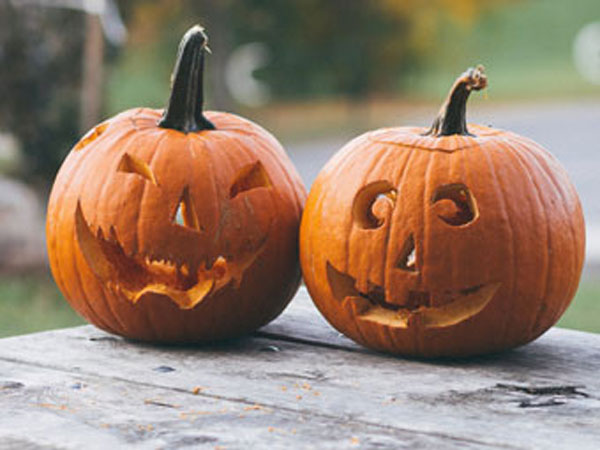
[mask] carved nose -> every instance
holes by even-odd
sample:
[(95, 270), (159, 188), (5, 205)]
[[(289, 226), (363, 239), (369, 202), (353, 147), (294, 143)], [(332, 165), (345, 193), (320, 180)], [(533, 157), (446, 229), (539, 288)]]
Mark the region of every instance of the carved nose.
[(411, 233), (406, 239), (398, 256), (396, 264), (396, 268), (409, 272), (417, 272), (417, 253), (413, 234)]
[(425, 306), (429, 301), (426, 294), (422, 295), (418, 293), (421, 262), (421, 250), (414, 237), (414, 233), (410, 233), (404, 240), (401, 245), (392, 262), (385, 285), (385, 296), (387, 302), (403, 308), (408, 308), (411, 304), (415, 307), (421, 306)]

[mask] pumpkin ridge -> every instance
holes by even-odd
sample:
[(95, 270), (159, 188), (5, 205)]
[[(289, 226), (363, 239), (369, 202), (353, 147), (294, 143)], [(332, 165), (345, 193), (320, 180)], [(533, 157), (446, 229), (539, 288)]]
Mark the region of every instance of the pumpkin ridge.
[[(389, 148), (383, 147), (371, 155), (371, 159), (368, 164), (368, 168), (365, 172), (359, 186), (363, 186), (367, 184), (367, 180), (372, 174), (377, 172), (381, 166), (385, 166), (384, 165)], [(356, 257), (356, 251), (353, 251), (349, 244), (353, 241), (352, 237), (357, 231), (355, 225), (354, 219), (349, 220), (349, 230), (347, 234), (349, 238), (347, 241), (348, 245), (346, 254), (348, 259), (345, 266), (351, 265), (351, 263)], [(364, 254), (361, 248), (359, 252), (358, 260), (360, 261)], [(367, 276), (364, 280), (358, 280), (358, 283), (366, 282)]]
[[(423, 230), (423, 240), (420, 246), (420, 255), (418, 255), (418, 263), (422, 260), (426, 262), (429, 249), (429, 242), (424, 242), (425, 236), (429, 236), (427, 232), (432, 225), (428, 219), (429, 215), (428, 213), (430, 201), (432, 194), (427, 190), (431, 185), (433, 157), (436, 153), (427, 153), (427, 161), (422, 182), (423, 189), (422, 194), (422, 199), (423, 205), (427, 205), (422, 209), (421, 222), (421, 226)], [(419, 285), (423, 282), (423, 271), (419, 269), (418, 274)]]
[[(494, 154), (486, 151), (478, 144), (478, 149), (487, 164), (489, 171), (492, 176), (495, 196), (495, 204), (499, 204), (499, 208), (505, 225), (503, 227), (506, 231), (508, 235), (508, 241), (510, 245), (510, 260), (506, 266), (511, 270), (508, 277), (509, 283), (505, 283), (504, 289), (509, 293), (507, 297), (512, 298), (515, 287), (516, 250), (514, 243), (514, 231), (513, 224), (507, 209), (506, 198), (502, 183), (497, 173), (494, 163), (492, 159)], [(504, 330), (508, 325), (509, 318), (505, 318), (503, 325), (500, 329)], [(502, 342), (502, 338), (496, 337), (495, 341)]]
[[(348, 225), (348, 230), (343, 234), (348, 237), (346, 240), (344, 251), (344, 270), (347, 272), (350, 265), (350, 261), (353, 257), (351, 247), (351, 239), (354, 229), (354, 221), (349, 218)], [(383, 158), (373, 156), (368, 166), (369, 170), (366, 170), (359, 186), (365, 184), (366, 180)], [(369, 342), (369, 340), (365, 338), (360, 321), (354, 319), (354, 325), (360, 339), (364, 342)], [(378, 156), (385, 153), (388, 150), (384, 147), (379, 149)], [(335, 195), (335, 192), (328, 191), (328, 195)], [(344, 164), (339, 164), (339, 170), (341, 171)]]
[[(549, 181), (554, 190), (563, 201), (560, 205), (565, 213), (569, 213), (564, 208), (564, 200), (561, 191), (557, 189), (554, 180), (549, 175), (538, 159), (537, 150), (531, 151), (521, 142), (515, 142), (522, 150), (522, 157), (525, 161), (524, 164), (530, 168), (534, 166), (539, 170), (529, 170), (529, 172), (540, 178), (542, 177)], [(547, 315), (555, 322), (565, 310), (561, 308), (561, 304), (557, 302), (557, 306), (553, 312)], [(575, 270), (579, 265), (579, 261), (576, 254), (573, 254), (571, 259), (568, 264), (560, 263), (564, 267), (571, 267)], [(574, 292), (573, 284), (579, 281), (577, 277), (571, 277), (571, 283), (565, 293), (566, 297)], [(531, 335), (537, 335), (541, 317), (538, 317), (531, 330)], [(572, 241), (576, 242), (576, 234), (573, 228), (573, 224), (569, 222), (569, 231)], [(549, 286), (551, 279), (548, 273), (545, 286), (546, 292), (550, 289)], [(551, 234), (548, 230), (548, 241), (551, 241)], [(551, 249), (550, 242), (546, 248)], [(540, 309), (539, 314), (541, 315), (544, 311)], [(544, 208), (545, 212), (551, 208)], [(545, 223), (549, 223), (547, 218)], [(542, 197), (540, 193), (540, 201)], [(550, 254), (548, 257), (550, 261)]]
[[(550, 253), (552, 249), (552, 236), (550, 230), (549, 223), (550, 223), (547, 211), (546, 202), (544, 202), (538, 182), (536, 178), (538, 175), (531, 167), (526, 158), (522, 155), (524, 148), (518, 141), (507, 141), (509, 150), (519, 162), (521, 168), (524, 175), (528, 175), (527, 179), (531, 182), (535, 189), (538, 204), (535, 210), (543, 212), (546, 235), (546, 241), (544, 246), (545, 254), (543, 267), (544, 279), (540, 298), (546, 298), (549, 288), (550, 279), (551, 259)], [(538, 327), (547, 306), (546, 302), (540, 302), (529, 333), (530, 337)]]
[[(62, 267), (61, 273), (66, 276), (65, 271), (75, 273), (74, 280), (74, 286), (68, 285), (72, 291), (73, 286), (78, 299), (83, 299), (87, 300), (89, 297), (86, 289), (78, 269), (79, 265), (79, 256), (78, 251), (74, 246), (74, 241), (70, 239), (66, 242), (59, 244), (55, 242), (56, 246), (60, 245), (68, 247), (69, 258), (57, 258), (57, 267)], [(68, 192), (73, 190), (73, 180), (77, 180), (80, 185), (82, 182), (78, 180), (76, 175), (93, 159), (93, 154), (76, 152), (72, 155), (77, 155), (78, 159), (74, 159), (76, 163), (72, 169), (73, 176), (67, 177), (68, 185), (63, 192)], [(91, 320), (96, 320), (99, 325), (108, 330), (112, 329), (106, 323), (91, 302), (80, 300), (80, 304), (83, 304)], [(59, 215), (67, 215), (67, 209), (63, 203), (55, 205), (58, 210)], [(70, 270), (60, 263), (65, 260), (68, 260), (70, 264)], [(60, 236), (60, 231), (57, 230), (55, 236)], [(74, 277), (69, 277), (70, 281)]]
[[(116, 165), (113, 172), (112, 168), (105, 176), (104, 182), (98, 183), (96, 186), (96, 190), (91, 190), (88, 196), (95, 199), (101, 199), (95, 205), (94, 210), (94, 214), (91, 219), (94, 223), (98, 223), (98, 212), (106, 209), (106, 205), (110, 200), (111, 196), (105, 195), (110, 188), (112, 179), (116, 170)], [(122, 145), (124, 152), (131, 152), (130, 148), (135, 145), (137, 140), (134, 129), (130, 128), (119, 139), (115, 139), (117, 142), (122, 139), (125, 139)], [(103, 158), (99, 151), (94, 153), (88, 153), (88, 165), (93, 167), (97, 165), (102, 165), (97, 161)], [(88, 172), (89, 168), (84, 165), (78, 170), (81, 172)], [(130, 132), (131, 136), (126, 137)], [(109, 148), (108, 144), (104, 144)], [(104, 151), (104, 145), (102, 149)]]
[[(413, 148), (409, 148), (404, 162), (400, 170), (398, 171), (399, 179), (395, 185), (398, 193), (398, 200), (402, 202), (402, 198), (405, 194), (403, 191), (405, 190), (404, 186), (406, 179), (414, 160), (418, 157), (418, 152)], [(390, 266), (395, 266), (395, 263), (389, 265), (386, 263), (384, 267), (384, 282), (387, 286), (387, 282), (390, 278)], [(394, 215), (398, 215), (403, 214), (405, 205), (402, 203), (402, 207), (395, 209), (390, 218), (390, 223), (395, 221)], [(393, 241), (391, 236), (392, 232), (390, 227), (387, 246), (386, 247), (386, 258), (390, 251), (390, 246)], [(401, 239), (402, 244), (405, 239)]]
[[(535, 202), (535, 208), (531, 207), (530, 211), (540, 211), (544, 213), (543, 223), (545, 227), (544, 257), (540, 265), (540, 272), (543, 273), (543, 282), (540, 283), (541, 291), (540, 298), (545, 299), (547, 294), (550, 280), (551, 260), (550, 253), (552, 249), (551, 245), (552, 239), (551, 233), (549, 227), (549, 219), (546, 210), (546, 205), (542, 198), (537, 180), (536, 179), (537, 174), (531, 170), (531, 166), (525, 162), (521, 154), (521, 150), (515, 142), (508, 141), (507, 143), (509, 150), (517, 161), (525, 178), (533, 186), (537, 202)], [(533, 331), (537, 328), (548, 306), (544, 300), (540, 302), (533, 316), (533, 320), (528, 332), (529, 336), (533, 336)], [(528, 196), (528, 201), (531, 205), (533, 199)], [(542, 231), (538, 227), (538, 232)]]
[[(288, 167), (285, 166), (283, 161), (271, 150), (271, 147), (266, 147), (268, 151), (264, 153), (272, 160), (274, 165), (278, 167), (280, 173), (285, 180), (287, 189), (293, 193), (295, 200), (295, 208), (298, 218), (300, 217), (306, 198), (306, 193), (304, 193), (303, 198), (300, 198), (300, 192), (304, 192), (304, 188), (300, 189), (296, 189), (300, 182), (301, 185), (301, 180), (295, 180), (293, 179)], [(259, 151), (263, 152), (263, 146), (261, 146)], [(242, 143), (238, 142), (238, 146)]]
[[(563, 188), (564, 184), (559, 182), (556, 178), (555, 172), (551, 171), (548, 165), (548, 161), (544, 158), (542, 158), (542, 154), (530, 152), (542, 171), (562, 200), (561, 205), (565, 214), (571, 214), (567, 210), (565, 206), (567, 202)], [(576, 271), (583, 266), (584, 252), (581, 259), (575, 253), (573, 263), (573, 270)], [(571, 241), (577, 244), (579, 234), (575, 229), (573, 223), (569, 222), (569, 229), (571, 236)], [(569, 295), (574, 295), (577, 289), (579, 282), (579, 277), (573, 277), (573, 281), (569, 290)], [(558, 319), (566, 307), (564, 307), (562, 311), (558, 313), (558, 317), (552, 319), (555, 321)], [(553, 155), (550, 155), (553, 163), (555, 163), (555, 159)], [(585, 242), (579, 244), (585, 249)], [(570, 192), (571, 196), (576, 195), (576, 192)], [(585, 241), (585, 232), (583, 235), (583, 240)], [(581, 208), (580, 203), (577, 208)]]
[[(76, 296), (79, 298), (87, 299), (91, 297), (89, 297), (86, 289), (78, 269), (79, 263), (79, 257), (85, 259), (79, 250), (74, 247), (74, 240), (73, 242), (69, 242), (70, 250), (74, 255), (74, 258), (69, 258), (72, 263), (73, 267), (73, 271), (75, 274), (75, 278), (77, 286), (76, 291), (77, 289), (81, 294)], [(107, 330), (111, 330), (111, 327), (107, 325), (102, 316), (97, 312), (93, 302), (86, 301), (85, 303), (89, 311), (93, 314), (90, 316), (95, 317), (97, 322), (102, 328), (106, 328)]]
[[(143, 183), (141, 192), (139, 196), (139, 202), (136, 202), (137, 206), (134, 222), (136, 224), (135, 229), (135, 236), (133, 240), (134, 249), (138, 252), (140, 251), (145, 252), (144, 248), (140, 239), (140, 223), (141, 225), (140, 216), (147, 190), (146, 188), (149, 183)], [(159, 153), (167, 138), (169, 136), (165, 134), (158, 138), (158, 142), (156, 142), (154, 150), (151, 154), (150, 159), (147, 163), (149, 168), (156, 173), (155, 169), (153, 166), (153, 162)], [(108, 201), (106, 194), (101, 197), (106, 203)]]
[[(519, 249), (513, 247), (511, 270), (511, 287), (509, 295), (505, 297), (511, 300), (511, 307), (515, 307), (513, 299), (516, 297), (516, 291), (518, 287), (518, 279), (517, 281), (518, 272), (514, 269), (520, 267), (520, 254)], [(499, 140), (498, 147), (500, 151), (510, 159), (515, 160), (515, 157), (511, 150), (508, 138), (504, 137)], [(504, 322), (504, 326), (502, 327), (501, 340), (506, 341), (508, 333), (510, 332), (511, 325), (509, 316), (507, 315)], [(511, 183), (505, 184), (505, 182), (500, 183), (502, 195), (501, 198), (504, 199), (510, 198)], [(511, 219), (509, 228), (512, 236), (511, 243), (514, 243), (514, 236), (519, 236), (519, 223), (515, 224)], [(514, 165), (509, 166), (514, 170)], [(507, 178), (513, 178), (512, 174)], [(529, 173), (525, 175), (529, 178)], [(520, 173), (524, 173), (522, 169)], [(509, 213), (507, 217), (511, 217)]]

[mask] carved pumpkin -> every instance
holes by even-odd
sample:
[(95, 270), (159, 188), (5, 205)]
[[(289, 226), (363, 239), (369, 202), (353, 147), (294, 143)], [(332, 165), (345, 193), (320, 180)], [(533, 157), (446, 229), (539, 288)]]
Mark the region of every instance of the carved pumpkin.
[(47, 218), (47, 238), (50, 264), (57, 284), (74, 309), (100, 328), (134, 339), (172, 342), (205, 340), (236, 336), (253, 330), (276, 317), (291, 299), (299, 284), (299, 270), (297, 245), (298, 229), (305, 192), (297, 173), (277, 140), (258, 125), (232, 114), (202, 111), (202, 76), (206, 37), (200, 27), (194, 27), (183, 38), (175, 68), (171, 97), (165, 111), (142, 108), (126, 111), (95, 127), (70, 152), (59, 171), (50, 196)]
[(576, 191), (558, 161), (538, 144), (513, 133), (476, 125), (465, 126), (465, 104), (471, 91), (485, 88), (488, 82), (481, 67), (466, 71), (455, 83), (430, 130), (414, 127), (388, 128), (366, 133), (347, 144), (324, 167), (309, 193), (300, 231), (300, 255), (305, 282), (317, 307), (335, 328), (365, 346), (394, 353), (425, 357), (474, 355), (506, 349), (532, 341), (557, 321), (576, 292), (584, 258), (584, 220)]

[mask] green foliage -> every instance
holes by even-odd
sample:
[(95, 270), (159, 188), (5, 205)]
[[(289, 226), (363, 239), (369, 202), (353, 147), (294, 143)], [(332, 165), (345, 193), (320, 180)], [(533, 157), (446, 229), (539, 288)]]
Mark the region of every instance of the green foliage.
[(25, 275), (14, 277), (9, 277), (5, 275), (0, 278), (0, 337), (2, 337), (83, 324), (83, 319), (76, 315), (63, 298), (49, 275)]
[(232, 19), (237, 25), (234, 29), (236, 42), (265, 42), (270, 50), (272, 63), (257, 75), (268, 83), (277, 98), (304, 98), (308, 96), (343, 95), (359, 97), (373, 91), (389, 91), (398, 75), (417, 56), (411, 53), (408, 36), (411, 28), (410, 18), (400, 14), (390, 14), (379, 1), (363, 2), (342, 0), (281, 2), (270, 0), (249, 0), (232, 7)]
[(419, 68), (411, 69), (403, 78), (402, 90), (411, 97), (437, 99), (447, 92), (449, 80), (453, 79), (467, 67), (480, 63), (484, 65), (491, 80), (488, 92), (492, 98), (530, 98), (583, 95), (599, 91), (594, 86), (584, 80), (576, 71), (572, 57), (572, 46), (577, 33), (584, 25), (600, 19), (600, 2), (596, 0), (579, 0), (575, 3), (558, 0), (522, 0), (503, 7), (498, 7), (483, 14), (468, 27), (449, 20), (441, 20), (437, 32), (439, 45), (436, 52), (424, 55)]

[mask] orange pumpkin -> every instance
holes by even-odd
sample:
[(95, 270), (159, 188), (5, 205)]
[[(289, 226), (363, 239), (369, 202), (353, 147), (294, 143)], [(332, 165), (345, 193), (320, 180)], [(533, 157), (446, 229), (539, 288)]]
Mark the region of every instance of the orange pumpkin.
[(202, 77), (206, 38), (201, 27), (193, 27), (182, 39), (175, 68), (171, 97), (165, 111), (142, 108), (126, 111), (94, 127), (70, 152), (57, 175), (50, 197), (47, 216), (47, 241), (51, 268), (58, 286), (75, 310), (102, 329), (135, 339), (170, 342), (207, 340), (231, 337), (252, 331), (276, 317), (291, 299), (299, 284), (297, 240), (300, 217), (306, 194), (299, 177), (278, 141), (258, 125), (232, 114), (202, 111)]
[(324, 167), (309, 193), (300, 231), (301, 266), (307, 286), (317, 307), (335, 328), (367, 347), (399, 354), (425, 357), (473, 355), (504, 350), (533, 340), (557, 321), (576, 292), (584, 258), (584, 221), (578, 196), (564, 169), (552, 155), (533, 141), (509, 132), (476, 125), (465, 126), (465, 104), (471, 91), (485, 88), (488, 82), (481, 66), (463, 73), (454, 84), (431, 129), (413, 127), (386, 128), (364, 134), (347, 144)]

